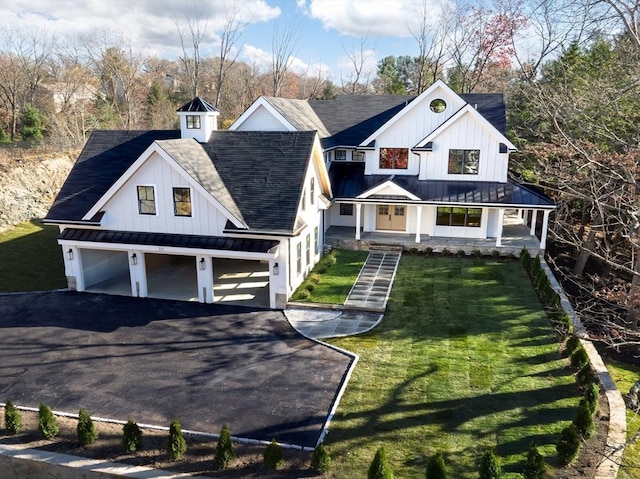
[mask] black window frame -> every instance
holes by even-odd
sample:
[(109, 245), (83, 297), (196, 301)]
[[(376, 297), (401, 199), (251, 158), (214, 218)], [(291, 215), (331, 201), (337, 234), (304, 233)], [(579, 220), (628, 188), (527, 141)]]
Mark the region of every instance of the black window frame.
[(340, 203), (340, 208), (339, 212), (340, 216), (353, 216), (354, 212), (353, 204), (351, 203)]
[[(454, 175), (479, 175), (480, 157), (480, 149), (450, 149), (449, 152), (447, 173)], [(473, 165), (475, 162), (475, 171), (473, 171)], [(475, 159), (470, 158), (475, 154)], [(472, 171), (464, 171), (468, 169)]]
[[(187, 187), (172, 187), (172, 196), (174, 208), (174, 216), (179, 217), (192, 217), (193, 213), (193, 206), (192, 201), (191, 188)], [(188, 214), (179, 213), (178, 203), (183, 204), (188, 204)], [(180, 194), (183, 199), (179, 200), (176, 197), (177, 190), (183, 190)], [(184, 193), (185, 189), (187, 193), (187, 201), (184, 200)]]
[(186, 115), (186, 128), (189, 129), (201, 129), (201, 117), (198, 115)]
[[(141, 215), (148, 215), (153, 216), (157, 215), (156, 201), (155, 186), (151, 185), (137, 185), (138, 213)], [(149, 196), (149, 190), (152, 193)]]
[[(389, 169), (398, 170), (407, 170), (409, 165), (409, 148), (399, 147), (381, 147), (379, 150), (379, 161), (378, 165), (380, 169), (384, 169), (389, 170)], [(385, 161), (390, 160), (392, 166), (383, 166), (383, 152), (390, 152), (390, 158), (385, 158)], [(406, 166), (398, 166), (404, 163)]]
[(480, 228), (482, 224), (482, 208), (450, 206), (444, 207), (437, 207), (436, 216), (436, 226)]

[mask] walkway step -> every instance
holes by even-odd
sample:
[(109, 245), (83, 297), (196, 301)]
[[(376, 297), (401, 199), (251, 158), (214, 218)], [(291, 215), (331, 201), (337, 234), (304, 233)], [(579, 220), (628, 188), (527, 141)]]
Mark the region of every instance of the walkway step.
[(353, 307), (378, 309), (383, 311), (386, 307), (387, 302), (399, 260), (401, 256), (401, 248), (391, 248), (387, 246), (370, 252), (344, 304), (346, 308)]

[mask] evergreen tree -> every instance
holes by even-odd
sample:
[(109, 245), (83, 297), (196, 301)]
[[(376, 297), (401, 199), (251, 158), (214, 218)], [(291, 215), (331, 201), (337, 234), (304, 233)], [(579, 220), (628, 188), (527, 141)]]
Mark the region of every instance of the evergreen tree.
[(87, 412), (83, 408), (79, 412), (77, 431), (78, 441), (82, 447), (93, 443), (97, 439), (98, 435), (97, 429), (91, 418)]
[(284, 458), (281, 446), (273, 438), (271, 443), (266, 446), (263, 456), (263, 462), (267, 469), (272, 470), (276, 470), (282, 468), (284, 465)]
[(367, 479), (393, 479), (394, 476), (391, 468), (388, 462), (386, 451), (382, 445), (377, 451), (368, 471)]
[(43, 138), (43, 123), (40, 111), (34, 106), (29, 104), (25, 106), (22, 115), (22, 138), (27, 141), (41, 141)]
[(22, 427), (22, 421), (20, 411), (11, 403), (8, 399), (5, 404), (4, 411), (5, 428), (9, 434), (15, 434), (19, 433)]
[(225, 469), (228, 465), (229, 461), (234, 457), (233, 444), (231, 439), (230, 432), (226, 424), (224, 424), (221, 431), (217, 444), (216, 449), (215, 461), (216, 465), (219, 469)]
[(170, 426), (168, 443), (167, 448), (168, 453), (172, 461), (178, 461), (182, 460), (184, 455), (187, 450), (187, 445), (182, 432), (178, 417), (172, 421)]
[(50, 439), (57, 436), (59, 433), (59, 426), (56, 418), (53, 414), (52, 410), (47, 406), (41, 403), (39, 407), (39, 421), (38, 428), (42, 435), (46, 439)]
[(480, 470), (479, 479), (499, 479), (502, 475), (500, 461), (493, 451), (488, 451), (481, 458), (480, 466)]
[(122, 442), (125, 453), (129, 454), (134, 452), (142, 448), (142, 432), (139, 426), (129, 418), (127, 422), (123, 427), (123, 437)]
[(427, 463), (425, 479), (447, 479), (448, 476), (443, 454), (442, 452), (438, 452), (432, 456)]

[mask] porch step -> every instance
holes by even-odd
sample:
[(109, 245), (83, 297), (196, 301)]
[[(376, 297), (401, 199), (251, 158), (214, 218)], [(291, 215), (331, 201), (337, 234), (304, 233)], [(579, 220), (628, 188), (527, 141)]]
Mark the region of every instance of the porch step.
[(396, 252), (401, 253), (403, 250), (403, 246), (396, 244), (381, 243), (377, 243), (371, 242), (369, 248), (370, 251), (377, 251)]

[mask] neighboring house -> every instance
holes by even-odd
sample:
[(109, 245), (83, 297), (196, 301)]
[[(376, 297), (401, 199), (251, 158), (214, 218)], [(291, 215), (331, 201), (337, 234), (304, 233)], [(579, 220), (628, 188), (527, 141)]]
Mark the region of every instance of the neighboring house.
[(417, 97), (381, 96), (341, 96), (333, 100), (291, 100), (269, 97), (260, 97), (229, 128), (234, 131), (318, 131), (329, 171), (333, 193), (332, 204), (324, 216), (328, 238), (334, 229), (347, 230), (358, 241), (365, 232), (370, 237), (378, 233), (395, 234), (406, 243), (419, 245), (429, 238), (494, 239), (496, 248), (502, 245), (505, 212), (514, 210), (531, 223), (531, 233), (535, 231), (539, 211), (543, 213), (539, 249), (545, 249), (549, 214), (555, 207), (549, 199), (533, 190), (508, 180), (509, 153), (516, 148), (506, 137), (505, 105), (501, 94), (457, 94), (440, 80)]
[(217, 131), (217, 110), (199, 97), (178, 110), (181, 127), (180, 131), (96, 131), (91, 135), (44, 221), (60, 227), (59, 243), (62, 247), (68, 284), (71, 289), (130, 295), (193, 300), (210, 303), (216, 301), (246, 301), (254, 305), (280, 309), (320, 257), (324, 240), (323, 211), (332, 195), (318, 135), (315, 131), (263, 132)]

